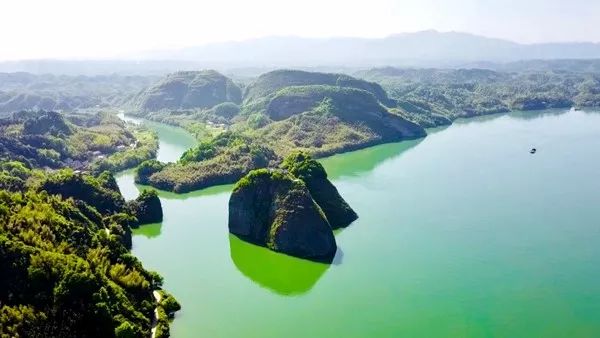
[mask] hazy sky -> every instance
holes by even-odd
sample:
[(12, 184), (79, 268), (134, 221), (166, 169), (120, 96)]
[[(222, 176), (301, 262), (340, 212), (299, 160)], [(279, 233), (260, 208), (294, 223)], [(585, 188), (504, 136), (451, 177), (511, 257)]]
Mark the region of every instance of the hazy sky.
[(349, 36), (366, 37), (381, 37), (396, 33), (433, 29), (444, 31), (461, 31), (524, 42), (569, 41), (589, 41), (600, 42), (600, 0), (349, 0), (199, 0), (195, 1), (173, 0), (164, 1), (142, 0), (3, 0), (0, 4), (0, 60), (28, 58), (101, 58), (128, 55), (139, 51), (196, 45), (213, 41), (238, 40), (271, 35), (291, 35), (311, 37)]

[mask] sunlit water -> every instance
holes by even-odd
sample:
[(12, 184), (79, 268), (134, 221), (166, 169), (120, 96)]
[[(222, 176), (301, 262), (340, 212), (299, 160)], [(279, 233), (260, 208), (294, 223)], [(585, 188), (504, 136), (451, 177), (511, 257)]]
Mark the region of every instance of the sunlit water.
[[(335, 234), (339, 249), (335, 264), (329, 266), (288, 257), (243, 242), (227, 233), (227, 205), (231, 186), (216, 187), (184, 195), (161, 193), (165, 222), (144, 227), (135, 232), (133, 253), (149, 268), (159, 271), (165, 278), (165, 288), (174, 294), (184, 307), (172, 324), (172, 337), (600, 337), (600, 114), (577, 111), (547, 111), (510, 114), (458, 121), (449, 128), (432, 131), (422, 140), (383, 145), (321, 160), (340, 192), (361, 217), (348, 228)], [(137, 195), (130, 171), (119, 176), (118, 183), (127, 197)], [(176, 158), (190, 143), (182, 143), (172, 151)], [(165, 141), (177, 145), (166, 131), (161, 136), (161, 149)], [(533, 146), (539, 150), (534, 156), (528, 152)]]

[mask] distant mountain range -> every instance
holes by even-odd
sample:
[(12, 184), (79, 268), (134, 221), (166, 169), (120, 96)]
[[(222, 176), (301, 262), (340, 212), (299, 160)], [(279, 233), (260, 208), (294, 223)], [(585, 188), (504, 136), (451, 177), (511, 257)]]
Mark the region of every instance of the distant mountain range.
[(313, 66), (334, 65), (367, 66), (396, 64), (445, 63), (484, 61), (502, 62), (533, 59), (581, 59), (600, 58), (600, 43), (560, 43), (522, 44), (500, 39), (489, 38), (466, 33), (452, 32), (422, 31), (414, 33), (404, 33), (378, 39), (354, 38), (334, 38), (324, 39), (289, 37), (271, 37), (235, 42), (214, 43), (196, 47), (150, 53), (143, 56), (149, 59), (183, 60), (200, 62), (262, 66)]
[(506, 69), (505, 63), (530, 60), (585, 59), (600, 59), (600, 43), (576, 42), (527, 44), (457, 32), (422, 31), (414, 33), (405, 33), (377, 39), (357, 38), (328, 38), (270, 37), (241, 41), (216, 43), (187, 48), (147, 52), (128, 56), (120, 60), (88, 61), (63, 61), (53, 60), (19, 61), (0, 63), (0, 72), (25, 71), (35, 73), (89, 74), (122, 73), (149, 74), (162, 74), (178, 70), (192, 70), (212, 68), (227, 72), (232, 69), (241, 70), (251, 76), (277, 68), (309, 68), (313, 70), (342, 72), (347, 69), (387, 66), (436, 67), (440, 68), (477, 67), (496, 69)]

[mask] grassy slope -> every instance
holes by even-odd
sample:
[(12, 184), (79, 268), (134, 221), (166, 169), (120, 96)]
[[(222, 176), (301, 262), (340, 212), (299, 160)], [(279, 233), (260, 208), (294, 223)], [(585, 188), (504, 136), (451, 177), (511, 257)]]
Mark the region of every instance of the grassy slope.
[(271, 145), (279, 155), (284, 156), (294, 150), (304, 150), (316, 156), (322, 156), (360, 148), (379, 143), (424, 136), (423, 129), (406, 121), (400, 117), (390, 113), (371, 93), (360, 89), (329, 86), (314, 85), (289, 87), (282, 89), (275, 94), (266, 108), (266, 115), (274, 121), (262, 127), (246, 131), (265, 144)]

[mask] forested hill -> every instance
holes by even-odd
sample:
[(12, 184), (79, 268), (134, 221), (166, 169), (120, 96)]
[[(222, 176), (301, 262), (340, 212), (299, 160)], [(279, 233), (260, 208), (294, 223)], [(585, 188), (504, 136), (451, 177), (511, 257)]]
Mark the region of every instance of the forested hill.
[(178, 72), (170, 74), (164, 77), (159, 81), (136, 96), (133, 100), (132, 105), (136, 110), (145, 111), (155, 111), (165, 109), (174, 110), (204, 108), (211, 108), (218, 104), (227, 102), (240, 103), (242, 97), (241, 90), (232, 80), (213, 70), (205, 70), (203, 71), (194, 71)]
[(39, 75), (19, 72), (17, 73), (0, 73), (0, 113), (13, 112), (24, 110), (55, 110), (72, 111), (78, 109), (94, 107), (114, 107), (119, 106), (128, 101), (141, 90), (147, 87), (159, 78), (152, 76), (101, 75), (95, 76), (72, 76), (45, 74)]
[(99, 337), (149, 337), (154, 324), (157, 337), (168, 337), (169, 317), (179, 309), (179, 304), (161, 289), (162, 278), (156, 273), (145, 270), (139, 261), (131, 255), (131, 227), (162, 221), (162, 206), (155, 191), (143, 191), (136, 200), (125, 201), (110, 170), (115, 171), (131, 167), (155, 156), (158, 145), (155, 134), (137, 127), (132, 129), (112, 114), (68, 114), (41, 111), (16, 113), (0, 122), (0, 337)]
[(154, 157), (158, 148), (158, 141), (155, 134), (141, 127), (134, 127), (126, 126), (124, 122), (114, 115), (106, 113), (86, 114), (67, 114), (55, 112), (33, 111), (35, 112), (19, 112), (5, 118), (0, 118), (0, 160), (17, 160), (27, 164), (31, 167), (57, 169), (68, 167), (75, 169), (96, 172), (107, 170), (114, 172), (133, 167), (143, 161)]
[(398, 100), (398, 107), (404, 116), (425, 126), (439, 125), (440, 117), (452, 120), (458, 117), (465, 117), (517, 110), (532, 110), (552, 108), (587, 107), (600, 107), (600, 72), (553, 71), (502, 72), (483, 69), (417, 69), (385, 67), (359, 72), (356, 76), (379, 83), (384, 87), (392, 98)]
[[(216, 114), (232, 115), (232, 104), (239, 105), (243, 98), (243, 105), (249, 105), (286, 86), (301, 85), (328, 85), (358, 88), (373, 93), (380, 102), (389, 107), (395, 106), (389, 100), (399, 88), (417, 84), (422, 87), (444, 84), (462, 84), (491, 85), (496, 84), (495, 88), (504, 87), (515, 87), (520, 80), (528, 86), (528, 92), (535, 93), (541, 90), (546, 91), (544, 80), (531, 80), (535, 77), (542, 79), (549, 76), (552, 86), (563, 81), (569, 93), (573, 93), (579, 90), (572, 85), (568, 87), (568, 81), (586, 82), (600, 72), (600, 59), (563, 59), (559, 60), (530, 60), (510, 62), (478, 62), (460, 63), (458, 68), (415, 68), (381, 67), (368, 70), (346, 66), (323, 67), (337, 72), (329, 73), (301, 70), (279, 70), (263, 73), (267, 68), (245, 68), (219, 72), (213, 70), (177, 72), (160, 76), (155, 75), (137, 76), (116, 75), (78, 76), (20, 73), (0, 73), (0, 116), (23, 110), (53, 110), (71, 112), (89, 109), (98, 110), (118, 110), (151, 112), (163, 109), (175, 111), (209, 109), (225, 103), (225, 110)], [(574, 95), (568, 94), (575, 105), (591, 104), (586, 98), (574, 99)], [(429, 100), (427, 92), (413, 92), (424, 101)], [(462, 93), (449, 93), (448, 97), (452, 100)], [(187, 69), (186, 64), (181, 62), (181, 69)], [(511, 96), (516, 92), (512, 91), (506, 94)], [(588, 97), (585, 89), (581, 92)]]
[(371, 93), (382, 103), (388, 105), (394, 104), (389, 99), (386, 92), (376, 83), (365, 81), (343, 74), (312, 72), (296, 70), (275, 70), (277, 71), (268, 72), (260, 76), (246, 88), (244, 95), (244, 103), (249, 104), (262, 98), (270, 96), (283, 88), (292, 86), (323, 85), (362, 89)]
[[(0, 161), (0, 262), (0, 337), (63, 337), (68, 338), (149, 337), (157, 310), (156, 337), (168, 337), (168, 317), (179, 309), (179, 304), (161, 289), (162, 279), (157, 273), (146, 270), (138, 260), (130, 254), (132, 226), (137, 226), (161, 210), (156, 193), (144, 192), (137, 201), (125, 202), (113, 176), (107, 172), (95, 177), (76, 173), (68, 169), (49, 173), (16, 161)], [(161, 301), (157, 303), (154, 292), (161, 294)]]
[[(388, 98), (387, 94), (380, 85), (342, 74), (310, 72), (293, 70), (276, 70), (262, 75), (247, 86), (240, 107), (231, 101), (206, 109), (162, 110), (158, 112), (139, 111), (137, 115), (163, 122), (177, 124), (195, 133), (203, 140), (198, 146), (187, 151), (177, 163), (164, 164), (153, 161), (143, 163), (138, 169), (137, 181), (167, 190), (183, 192), (218, 184), (233, 183), (250, 170), (276, 165), (280, 159), (294, 150), (304, 150), (315, 156), (322, 156), (361, 148), (381, 143), (421, 137), (426, 134), (422, 127), (393, 112), (395, 101)], [(205, 124), (203, 133), (198, 126)]]
[(585, 73), (600, 73), (600, 57), (589, 59), (546, 59), (524, 60), (509, 62), (496, 63), (488, 62), (474, 62), (462, 65), (460, 68), (470, 68), (487, 69), (508, 72), (545, 72), (549, 71), (560, 72)]

